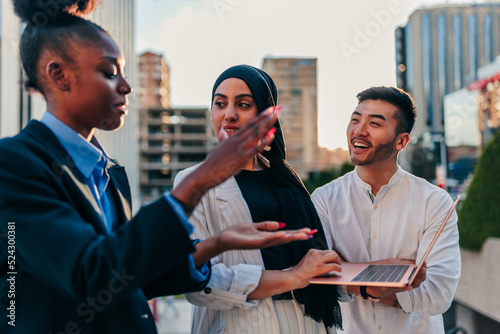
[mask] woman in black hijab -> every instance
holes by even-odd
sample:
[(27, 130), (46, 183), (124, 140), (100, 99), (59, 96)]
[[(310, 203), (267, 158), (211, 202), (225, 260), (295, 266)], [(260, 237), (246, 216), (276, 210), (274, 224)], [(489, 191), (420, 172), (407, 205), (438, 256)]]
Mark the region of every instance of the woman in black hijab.
[[(334, 331), (333, 327), (341, 328), (341, 317), (336, 287), (307, 284), (310, 278), (335, 270), (339, 270), (339, 258), (334, 251), (328, 250), (322, 226), (309, 195), (295, 171), (287, 164), (284, 136), (278, 120), (275, 125), (275, 138), (270, 147), (261, 155), (256, 156), (239, 174), (206, 193), (192, 215), (196, 238), (204, 239), (230, 225), (250, 220), (254, 222), (273, 220), (284, 222), (285, 229), (311, 228), (318, 231), (308, 240), (278, 247), (272, 247), (259, 251), (240, 251), (223, 254), (212, 261), (212, 278), (204, 291), (187, 295), (188, 300), (195, 305), (192, 333), (328, 333)], [(262, 70), (246, 65), (238, 65), (224, 71), (215, 82), (212, 93), (212, 121), (214, 130), (221, 142), (265, 109), (277, 107), (277, 89), (271, 77)], [(190, 172), (192, 168), (178, 174), (176, 183)]]

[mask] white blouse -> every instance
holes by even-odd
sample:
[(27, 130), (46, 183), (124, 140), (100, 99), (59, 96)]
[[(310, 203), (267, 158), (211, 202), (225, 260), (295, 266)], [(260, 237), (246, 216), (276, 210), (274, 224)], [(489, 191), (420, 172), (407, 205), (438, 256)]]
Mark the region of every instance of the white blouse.
[[(301, 305), (292, 300), (275, 301), (270, 297), (257, 300), (247, 301), (247, 296), (258, 286), (264, 266), (260, 250), (237, 250), (223, 253), (212, 259), (212, 271), (211, 278), (205, 289), (199, 292), (186, 294), (187, 300), (193, 304), (192, 333), (204, 334), (209, 333), (240, 333), (271, 334), (288, 333), (292, 334), (327, 333), (323, 324), (318, 323), (304, 315)], [(252, 222), (250, 212), (235, 179), (231, 177), (223, 183), (215, 188), (209, 190), (203, 197), (190, 218), (195, 230), (192, 237), (199, 239), (205, 239), (234, 224)], [(179, 173), (175, 179), (174, 186), (189, 174), (196, 166)], [(333, 329), (327, 332), (334, 333)]]

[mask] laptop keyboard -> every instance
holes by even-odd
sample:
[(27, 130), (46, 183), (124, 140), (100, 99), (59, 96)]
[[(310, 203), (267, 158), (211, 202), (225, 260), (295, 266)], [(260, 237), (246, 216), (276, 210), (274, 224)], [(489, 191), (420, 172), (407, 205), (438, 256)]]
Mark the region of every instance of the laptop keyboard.
[(370, 265), (366, 268), (351, 281), (370, 282), (396, 282), (400, 280), (406, 271), (409, 265)]

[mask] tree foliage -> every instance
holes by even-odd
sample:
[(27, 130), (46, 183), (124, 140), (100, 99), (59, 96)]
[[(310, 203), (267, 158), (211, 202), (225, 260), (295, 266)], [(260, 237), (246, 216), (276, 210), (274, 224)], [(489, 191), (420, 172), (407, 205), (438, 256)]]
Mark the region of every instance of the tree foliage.
[(493, 237), (500, 238), (500, 130), (495, 135), (484, 148), (474, 170), (473, 177), (467, 193), (466, 198), (463, 202), (458, 213), (459, 221), (460, 244), (463, 248), (475, 251), (479, 251), (488, 237)]

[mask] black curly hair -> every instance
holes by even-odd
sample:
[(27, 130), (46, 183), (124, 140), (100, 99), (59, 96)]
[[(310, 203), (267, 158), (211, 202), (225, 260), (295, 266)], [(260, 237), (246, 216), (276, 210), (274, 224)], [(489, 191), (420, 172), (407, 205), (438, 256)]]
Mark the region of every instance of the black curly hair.
[(41, 0), (37, 1), (31, 0), (12, 0), (15, 13), (27, 24), (20, 40), (20, 56), (26, 75), (26, 79), (24, 83), (26, 89), (44, 93), (42, 84), (37, 72), (37, 68), (40, 57), (45, 50), (56, 53), (69, 63), (74, 64), (70, 53), (73, 41), (77, 38), (94, 43), (101, 40), (101, 33), (107, 33), (103, 28), (83, 17), (96, 8), (99, 2), (98, 0)]

